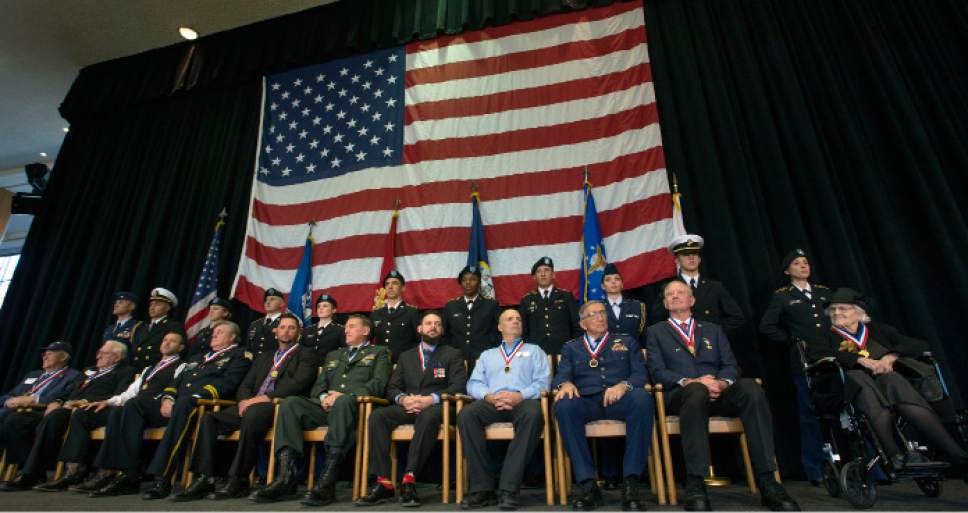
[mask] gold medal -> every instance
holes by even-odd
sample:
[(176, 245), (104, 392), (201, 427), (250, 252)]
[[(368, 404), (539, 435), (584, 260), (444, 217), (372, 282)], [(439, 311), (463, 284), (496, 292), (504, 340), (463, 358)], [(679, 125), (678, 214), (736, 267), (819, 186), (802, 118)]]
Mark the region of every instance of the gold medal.
[(148, 390), (148, 384), (144, 384), (141, 388), (143, 390)]
[(509, 367), (511, 366), (505, 366), (504, 371), (506, 373), (510, 373), (511, 368)]
[(865, 358), (870, 356), (870, 353), (866, 350), (862, 350), (858, 352), (859, 356), (864, 357), (866, 357)]
[(278, 372), (277, 370), (273, 370), (270, 372), (270, 376), (273, 378), (278, 378), (279, 373)]
[(590, 359), (588, 363), (590, 368), (597, 368), (599, 364), (599, 362), (597, 359), (593, 358), (591, 359)]

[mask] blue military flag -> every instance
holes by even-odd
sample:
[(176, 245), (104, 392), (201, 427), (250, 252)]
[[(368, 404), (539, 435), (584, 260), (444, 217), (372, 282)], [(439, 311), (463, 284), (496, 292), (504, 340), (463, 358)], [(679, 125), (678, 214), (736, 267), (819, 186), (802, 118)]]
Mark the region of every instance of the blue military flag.
[(303, 326), (307, 326), (313, 314), (312, 295), (313, 291), (312, 286), (312, 261), (313, 241), (312, 236), (307, 236), (302, 257), (290, 290), (288, 305), (289, 311), (302, 319)]
[(595, 203), (590, 184), (586, 179), (584, 186), (585, 205), (583, 223), (582, 248), (582, 262), (581, 297), (583, 303), (589, 300), (602, 300), (605, 295), (601, 286), (606, 260), (605, 250), (601, 235)]
[(491, 300), (495, 298), (495, 291), (491, 272), (488, 259), (482, 220), (479, 207), (480, 197), (476, 191), (471, 194), (472, 204), (472, 224), (469, 245), (467, 264), (470, 267), (478, 267), (481, 272), (481, 282), (480, 295)]

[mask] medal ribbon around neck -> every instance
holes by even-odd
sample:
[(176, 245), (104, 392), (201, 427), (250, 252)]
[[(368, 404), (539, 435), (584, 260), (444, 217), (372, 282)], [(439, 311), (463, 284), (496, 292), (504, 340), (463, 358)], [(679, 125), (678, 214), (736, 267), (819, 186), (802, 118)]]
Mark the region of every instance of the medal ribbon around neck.
[(88, 377), (84, 381), (81, 386), (81, 389), (83, 389), (87, 386), (93, 381), (102, 377), (106, 374), (110, 372), (118, 366), (116, 364), (108, 368), (100, 371), (95, 374)]
[(207, 364), (216, 359), (223, 354), (236, 346), (234, 343), (233, 345), (218, 351), (214, 352), (210, 352), (209, 355), (205, 356), (202, 365)]
[(503, 342), (500, 345), (501, 355), (505, 362), (505, 367), (509, 369), (510, 364), (524, 344), (524, 339), (518, 339), (509, 354), (508, 353)]
[(286, 360), (289, 356), (295, 349), (299, 347), (298, 342), (291, 347), (285, 351), (282, 355), (279, 355), (278, 349), (273, 356), (274, 362), (272, 369), (272, 371), (276, 371)]
[(856, 336), (841, 328), (834, 326), (831, 327), (832, 330), (840, 335), (853, 342), (857, 346), (859, 350), (865, 350), (868, 341), (869, 333), (865, 325), (861, 322), (860, 327), (859, 334)]
[(55, 379), (60, 376), (64, 374), (69, 367), (65, 367), (58, 371), (52, 374), (42, 381), (38, 383), (31, 388), (30, 394), (34, 394), (38, 393), (43, 390)]
[(583, 343), (592, 360), (597, 360), (600, 353), (605, 346), (605, 343), (609, 337), (609, 333), (606, 332), (604, 336), (596, 343), (588, 337), (587, 333), (583, 335)]
[(667, 321), (675, 330), (683, 341), (685, 345), (689, 348), (690, 352), (695, 353), (695, 326), (696, 324), (694, 319), (690, 319), (688, 326), (688, 332), (683, 330), (679, 323), (670, 318)]
[(175, 355), (164, 359), (154, 366), (154, 367), (144, 380), (144, 383), (148, 383), (155, 375), (166, 368), (179, 360), (181, 358), (177, 355)]

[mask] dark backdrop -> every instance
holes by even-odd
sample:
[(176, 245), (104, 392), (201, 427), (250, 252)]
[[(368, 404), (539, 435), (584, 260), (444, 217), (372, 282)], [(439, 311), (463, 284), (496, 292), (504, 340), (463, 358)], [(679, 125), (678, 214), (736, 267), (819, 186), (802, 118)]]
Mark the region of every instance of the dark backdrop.
[[(945, 363), (956, 392), (967, 392), (968, 352), (960, 327), (968, 302), (968, 272), (961, 264), (968, 247), (965, 206), (968, 130), (968, 3), (961, 0), (918, 2), (895, 0), (656, 0), (645, 5), (650, 51), (668, 166), (680, 181), (687, 228), (705, 236), (704, 272), (724, 281), (751, 320), (746, 335), (734, 341), (747, 374), (763, 376), (775, 410), (783, 473), (796, 469), (795, 422), (783, 351), (759, 341), (754, 328), (773, 290), (784, 283), (778, 261), (793, 247), (810, 252), (818, 281), (831, 286), (853, 286), (874, 297), (874, 317), (928, 340)], [(241, 248), (250, 191), (262, 74), (388, 45), (561, 11), (560, 0), (411, 0), (343, 2), (83, 69), (60, 109), (71, 126), (52, 173), (43, 212), (36, 217), (0, 316), (0, 375), (7, 387), (38, 363), (39, 347), (61, 337), (75, 344), (78, 361), (90, 362), (109, 313), (110, 292), (129, 288), (145, 297), (153, 285), (169, 287), (187, 304), (218, 213), (224, 206), (229, 211), (219, 275), (221, 295), (228, 294)], [(242, 324), (256, 314), (236, 307)], [(634, 292), (651, 301), (655, 292), (648, 287)]]

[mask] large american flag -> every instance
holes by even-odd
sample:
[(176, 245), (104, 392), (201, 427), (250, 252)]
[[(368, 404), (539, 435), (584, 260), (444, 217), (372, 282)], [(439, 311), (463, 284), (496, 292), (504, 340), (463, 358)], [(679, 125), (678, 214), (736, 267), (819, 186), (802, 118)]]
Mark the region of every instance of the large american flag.
[(533, 285), (529, 270), (538, 257), (553, 257), (559, 285), (577, 292), (580, 277), (584, 171), (587, 167), (599, 213), (602, 236), (611, 261), (618, 265), (627, 288), (647, 284), (674, 273), (673, 261), (663, 248), (673, 236), (672, 207), (662, 148), (641, 1), (624, 3), (418, 42), (265, 77), (263, 118), (246, 240), (234, 288), (235, 297), (260, 311), (265, 288), (288, 290), (302, 255), (308, 222), (314, 221), (313, 291), (334, 295), (343, 311), (369, 311), (380, 275), (382, 254), (396, 201), (401, 202), (395, 265), (407, 279), (406, 300), (422, 308), (438, 307), (461, 292), (455, 276), (466, 263), (471, 220), (470, 191), (476, 185), (499, 303), (515, 304)]

